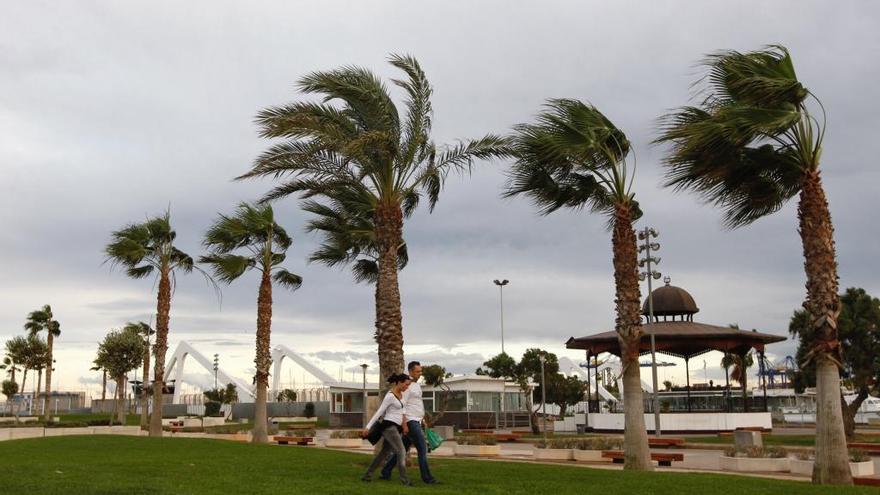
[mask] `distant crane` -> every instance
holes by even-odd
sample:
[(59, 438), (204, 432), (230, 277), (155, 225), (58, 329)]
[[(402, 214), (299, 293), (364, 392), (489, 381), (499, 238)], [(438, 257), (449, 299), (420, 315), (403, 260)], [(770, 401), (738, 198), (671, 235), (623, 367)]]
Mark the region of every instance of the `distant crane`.
[(774, 364), (765, 357), (759, 360), (759, 376), (765, 376), (771, 388), (775, 386), (776, 382), (776, 377), (781, 377), (781, 385), (785, 387), (788, 383), (788, 378), (791, 372), (797, 371), (797, 366), (793, 356), (786, 356), (784, 359)]

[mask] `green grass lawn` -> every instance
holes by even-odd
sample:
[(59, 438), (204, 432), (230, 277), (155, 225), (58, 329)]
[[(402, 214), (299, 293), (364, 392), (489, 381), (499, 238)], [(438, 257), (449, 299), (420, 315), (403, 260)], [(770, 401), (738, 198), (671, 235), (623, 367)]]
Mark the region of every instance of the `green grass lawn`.
[[(764, 445), (770, 445), (808, 447), (813, 447), (815, 444), (815, 435), (770, 435), (764, 434), (762, 438)], [(725, 445), (734, 443), (733, 436), (707, 436), (703, 437), (685, 437), (686, 442), (691, 443), (720, 444)], [(876, 435), (856, 435), (854, 442), (880, 443), (880, 436)]]
[(715, 495), (734, 494), (750, 495), (877, 494), (876, 488), (834, 488), (813, 486), (807, 483), (720, 475), (674, 473), (636, 473), (576, 467), (472, 460), (436, 459), (432, 463), (434, 473), (444, 484), (430, 487), (417, 481), (414, 488), (403, 487), (397, 481), (364, 483), (358, 480), (369, 460), (368, 456), (305, 447), (255, 446), (221, 440), (153, 438), (96, 435), (17, 440), (0, 443), (0, 463), (4, 474), (3, 493), (76, 494), (287, 494), (384, 494), (420, 492), (457, 495), (472, 494), (599, 494), (603, 495), (656, 494), (682, 495), (711, 493)]

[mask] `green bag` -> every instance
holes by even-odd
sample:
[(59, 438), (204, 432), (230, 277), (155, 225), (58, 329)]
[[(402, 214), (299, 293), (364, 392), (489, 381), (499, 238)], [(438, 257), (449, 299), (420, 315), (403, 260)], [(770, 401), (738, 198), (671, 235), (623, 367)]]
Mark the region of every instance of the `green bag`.
[(444, 440), (441, 436), (432, 429), (426, 428), (425, 434), (427, 442), (428, 450), (431, 451), (435, 450), (441, 446)]

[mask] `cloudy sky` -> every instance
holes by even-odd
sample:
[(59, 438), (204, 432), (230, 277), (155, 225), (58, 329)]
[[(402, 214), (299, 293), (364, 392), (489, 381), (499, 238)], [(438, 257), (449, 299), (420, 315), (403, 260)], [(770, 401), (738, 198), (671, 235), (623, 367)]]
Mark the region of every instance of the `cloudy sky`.
[[(877, 96), (880, 6), (870, 2), (513, 2), (422, 2), (1, 2), (0, 36), (0, 342), (20, 333), (27, 312), (50, 302), (63, 326), (57, 345), (57, 375), (62, 389), (97, 391), (89, 368), (97, 342), (108, 330), (130, 320), (149, 319), (155, 308), (155, 288), (150, 280), (132, 281), (103, 263), (102, 250), (112, 230), (170, 208), (181, 248), (198, 255), (200, 238), (212, 218), (243, 200), (255, 199), (273, 185), (270, 181), (232, 182), (269, 143), (257, 137), (253, 117), (259, 109), (298, 99), (293, 83), (307, 72), (351, 64), (368, 67), (384, 77), (396, 76), (385, 60), (389, 53), (411, 53), (419, 59), (434, 86), (435, 139), (439, 144), (505, 130), (532, 117), (547, 97), (569, 97), (591, 101), (630, 136), (639, 162), (635, 190), (646, 213), (639, 226), (650, 225), (661, 231), (661, 271), (693, 294), (700, 308), (699, 321), (786, 334), (788, 317), (804, 298), (802, 262), (794, 204), (752, 226), (732, 232), (722, 229), (718, 211), (660, 187), (662, 148), (648, 145), (656, 132), (655, 119), (666, 110), (688, 102), (702, 55), (720, 49), (748, 50), (778, 42), (791, 49), (800, 79), (821, 98), (830, 116), (822, 168), (836, 229), (842, 287), (860, 286), (880, 295), (876, 255), (880, 249), (880, 228), (870, 211), (877, 206), (880, 100)], [(612, 328), (614, 316), (610, 237), (601, 218), (583, 213), (558, 213), (542, 219), (525, 200), (500, 200), (505, 162), (481, 163), (470, 177), (451, 177), (435, 213), (419, 212), (404, 227), (412, 263), (400, 274), (407, 353), (459, 373), (469, 371), (500, 350), (497, 277), (511, 279), (505, 291), (506, 350), (514, 355), (536, 345), (577, 360), (583, 356), (563, 349), (566, 339)], [(296, 237), (286, 266), (306, 279), (301, 291), (276, 294), (273, 339), (303, 353), (332, 375), (349, 378), (355, 364), (374, 363), (372, 289), (352, 282), (349, 272), (305, 263), (317, 239), (301, 231), (306, 218), (293, 199), (277, 203), (278, 218)], [(219, 353), (223, 367), (244, 378), (251, 372), (257, 279), (248, 277), (223, 290), (222, 305), (202, 278), (180, 276), (172, 307), (171, 347), (185, 338), (207, 355)], [(297, 370), (285, 368), (283, 382), (310, 381)], [(715, 356), (708, 356), (709, 378), (723, 376)], [(793, 353), (793, 342), (772, 346), (775, 357)], [(188, 381), (202, 384), (208, 376), (193, 367)], [(668, 377), (683, 382), (683, 369), (666, 367)]]

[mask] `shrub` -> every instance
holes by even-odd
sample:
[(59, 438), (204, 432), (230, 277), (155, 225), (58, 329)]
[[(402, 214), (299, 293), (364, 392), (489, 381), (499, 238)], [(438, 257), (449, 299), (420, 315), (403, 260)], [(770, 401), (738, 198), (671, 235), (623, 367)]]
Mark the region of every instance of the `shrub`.
[(736, 457), (737, 455), (737, 451), (735, 447), (733, 446), (729, 446), (724, 448), (724, 456), (727, 457)]
[(286, 431), (286, 435), (294, 437), (315, 437), (315, 429), (290, 429)]
[(331, 432), (330, 438), (335, 439), (359, 439), (363, 437), (361, 431), (355, 430), (339, 430)]
[(788, 452), (785, 448), (777, 446), (770, 446), (766, 447), (758, 446), (750, 446), (743, 450), (738, 451), (735, 447), (726, 447), (724, 455), (728, 457), (768, 458), (772, 458), (775, 459), (788, 457)]
[(75, 421), (60, 421), (58, 422), (49, 422), (45, 424), (45, 428), (70, 428), (87, 427), (90, 425), (85, 422)]
[(497, 441), (494, 436), (488, 435), (468, 434), (470, 435), (465, 435), (457, 436), (456, 439), (457, 443), (461, 445), (496, 445)]
[(536, 447), (542, 449), (567, 449), (574, 448), (573, 445), (578, 439), (560, 438), (555, 438), (546, 440), (540, 440), (536, 443)]
[(107, 426), (111, 423), (110, 422), (109, 418), (98, 418), (94, 419), (90, 419), (86, 420), (86, 424), (89, 426)]
[(799, 451), (794, 454), (794, 456), (797, 460), (806, 461), (813, 460), (815, 454), (811, 451)]
[(614, 437), (594, 437), (590, 438), (584, 438), (578, 439), (573, 442), (573, 448), (581, 450), (619, 450), (622, 446), (622, 439)]
[(221, 416), (221, 403), (216, 401), (206, 401), (205, 404), (205, 416), (214, 417)]
[(870, 461), (871, 458), (865, 451), (857, 449), (851, 449), (849, 452), (849, 458), (850, 462), (861, 462)]
[(777, 459), (784, 458), (788, 457), (788, 451), (784, 447), (778, 446), (769, 446), (764, 449), (764, 457)]
[(303, 413), (306, 418), (311, 418), (315, 416), (315, 407), (314, 403), (310, 402), (308, 402), (307, 404), (306, 402), (304, 409), (304, 413)]

